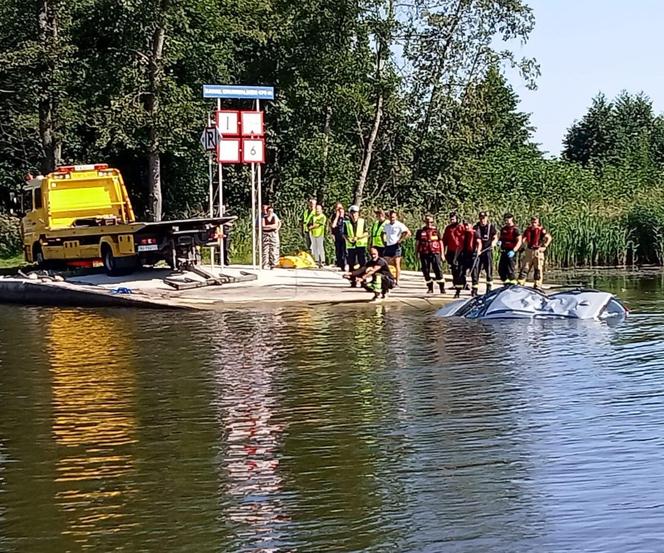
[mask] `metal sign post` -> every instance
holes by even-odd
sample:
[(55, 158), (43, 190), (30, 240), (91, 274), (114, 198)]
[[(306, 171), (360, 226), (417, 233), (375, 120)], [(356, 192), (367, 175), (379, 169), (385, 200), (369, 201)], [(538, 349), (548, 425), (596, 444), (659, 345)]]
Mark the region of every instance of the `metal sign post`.
[[(212, 152), (210, 152), (208, 157), (209, 179), (209, 217), (214, 218), (214, 193), (213, 170), (214, 161)], [(206, 143), (204, 146), (208, 150), (210, 146), (209, 141), (209, 136), (207, 132), (211, 126), (211, 118), (209, 113), (208, 116), (208, 124), (206, 129), (204, 132), (204, 136)], [(210, 256), (211, 264), (214, 268), (215, 262), (215, 249), (213, 245), (210, 249)], [(214, 148), (216, 151), (216, 136), (214, 136), (215, 140)]]
[[(257, 202), (260, 215), (258, 219), (258, 261), (261, 268), (263, 267), (262, 256), (263, 241), (262, 206), (262, 164), (258, 163), (257, 166)], [(260, 100), (256, 99), (256, 112), (260, 112)]]
[[(218, 194), (219, 204), (219, 217), (223, 216), (223, 168), (221, 160), (220, 158), (218, 161), (218, 178), (219, 190)], [(224, 268), (224, 258), (225, 254), (224, 249), (224, 239), (220, 236), (219, 240), (220, 262), (220, 267)], [(218, 136), (221, 136), (218, 119), (215, 117)], [(221, 99), (217, 98), (217, 111), (221, 110)], [(222, 227), (222, 235), (223, 233), (223, 225)]]
[(256, 268), (256, 230), (258, 219), (256, 211), (256, 201), (255, 178), (255, 164), (251, 163), (251, 187), (252, 209), (251, 213), (252, 217), (252, 265), (255, 270)]
[[(203, 88), (203, 98), (216, 99), (215, 128), (215, 149), (217, 153), (218, 179), (219, 216), (224, 216), (223, 201), (223, 163), (242, 163), (251, 165), (251, 179), (252, 265), (255, 270), (257, 266), (262, 270), (262, 165), (265, 161), (265, 151), (263, 114), (260, 110), (260, 100), (274, 100), (274, 87), (263, 86), (211, 85), (205, 84)], [(221, 110), (221, 99), (250, 100), (255, 101), (255, 112), (245, 111)], [(210, 160), (210, 210), (212, 217), (214, 209), (212, 160)], [(224, 250), (223, 241), (220, 240), (220, 264), (223, 268)], [(201, 141), (206, 150), (211, 139), (204, 133)]]

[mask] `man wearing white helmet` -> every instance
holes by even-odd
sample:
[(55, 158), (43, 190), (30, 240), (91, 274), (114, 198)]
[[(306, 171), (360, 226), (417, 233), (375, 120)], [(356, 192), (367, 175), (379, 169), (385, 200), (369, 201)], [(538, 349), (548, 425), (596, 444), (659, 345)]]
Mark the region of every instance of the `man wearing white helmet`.
[(345, 221), (344, 233), (347, 247), (347, 259), (350, 272), (366, 264), (366, 250), (368, 242), (368, 231), (365, 220), (360, 217), (360, 211), (358, 205), (351, 205), (349, 208), (350, 219)]

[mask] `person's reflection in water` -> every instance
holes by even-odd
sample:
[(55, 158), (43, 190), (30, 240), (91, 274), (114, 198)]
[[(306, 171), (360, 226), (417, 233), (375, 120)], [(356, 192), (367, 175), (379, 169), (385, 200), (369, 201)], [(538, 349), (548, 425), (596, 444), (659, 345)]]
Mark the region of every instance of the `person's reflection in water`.
[[(280, 471), (279, 455), (284, 427), (273, 419), (279, 400), (272, 387), (278, 368), (275, 361), (270, 338), (279, 324), (279, 316), (267, 315), (263, 317), (233, 321), (233, 332), (242, 334), (245, 339), (218, 345), (219, 365), (214, 375), (218, 394), (215, 404), (223, 431), (224, 441), (221, 446), (219, 462), (222, 478), (223, 515), (238, 526), (232, 531), (237, 536), (238, 548), (258, 552), (282, 551), (285, 540), (283, 526), (289, 519), (281, 499), (283, 483)], [(213, 335), (224, 336), (231, 330), (226, 327)], [(225, 326), (224, 318), (220, 317), (219, 324)]]
[(137, 491), (127, 487), (126, 475), (136, 469), (130, 447), (136, 440), (135, 408), (133, 401), (136, 383), (134, 371), (130, 364), (133, 355), (132, 344), (119, 320), (102, 315), (72, 310), (51, 311), (44, 337), (51, 367), (53, 416), (52, 430), (58, 451), (56, 463), (56, 499), (64, 514), (67, 528), (63, 534), (70, 535), (80, 546), (100, 550), (111, 545), (112, 539), (134, 525), (127, 512), (127, 502)]

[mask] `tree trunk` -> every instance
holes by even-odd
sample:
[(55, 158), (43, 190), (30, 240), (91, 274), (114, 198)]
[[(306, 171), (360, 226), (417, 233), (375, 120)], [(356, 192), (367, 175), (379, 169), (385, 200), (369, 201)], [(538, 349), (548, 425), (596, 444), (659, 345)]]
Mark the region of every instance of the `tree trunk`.
[(328, 105), (326, 108), (323, 132), (324, 136), (323, 153), (323, 163), (320, 195), (321, 194), (320, 200), (325, 204), (328, 180), (328, 163), (332, 113), (333, 113), (332, 106)]
[(41, 81), (40, 97), (38, 102), (39, 130), (44, 154), (41, 165), (41, 171), (45, 174), (54, 170), (61, 162), (62, 143), (57, 133), (57, 93), (54, 76), (57, 68), (58, 53), (53, 50), (57, 48), (58, 40), (58, 21), (56, 9), (51, 0), (40, 0), (38, 6), (38, 23), (40, 44), (44, 49), (44, 54), (47, 60), (44, 72), (40, 77)]
[(372, 158), (373, 149), (377, 138), (382, 118), (384, 97), (381, 90), (376, 103), (376, 108), (372, 130), (367, 143), (363, 158), (358, 182), (354, 192), (354, 204), (360, 207), (363, 197), (364, 189), (366, 182)]
[(164, 14), (169, 4), (168, 0), (161, 0), (160, 11), (157, 15), (157, 26), (153, 34), (151, 44), (151, 55), (148, 75), (150, 90), (146, 103), (146, 109), (149, 115), (148, 142), (148, 155), (150, 202), (151, 217), (153, 221), (161, 221), (163, 208), (161, 181), (160, 147), (157, 121), (159, 114), (159, 106), (158, 97), (163, 71), (163, 52), (166, 36)]
[(161, 164), (160, 155), (158, 149), (158, 141), (155, 135), (154, 129), (150, 130), (150, 150), (148, 154), (149, 177), (150, 187), (150, 195), (151, 203), (150, 208), (153, 221), (161, 221), (163, 209), (162, 193), (161, 186)]
[(392, 41), (392, 32), (394, 28), (394, 0), (387, 0), (386, 13), (385, 21), (387, 24), (381, 26), (382, 30), (377, 33), (376, 71), (375, 78), (378, 90), (378, 95), (376, 100), (374, 116), (371, 132), (364, 149), (359, 178), (355, 188), (353, 196), (355, 205), (360, 206), (363, 198), (364, 191), (372, 159), (373, 152), (378, 135), (383, 114), (384, 104), (384, 90), (382, 80), (382, 71), (385, 59), (389, 54)]
[(462, 12), (469, 4), (468, 0), (458, 0), (454, 15), (445, 39), (445, 42), (438, 58), (436, 68), (432, 80), (432, 89), (418, 141), (414, 157), (414, 173), (416, 176), (419, 172), (419, 165), (421, 160), (422, 148), (423, 142), (429, 132), (436, 102), (435, 102), (440, 86), (440, 80), (444, 72), (447, 59), (447, 55), (455, 33), (461, 19)]

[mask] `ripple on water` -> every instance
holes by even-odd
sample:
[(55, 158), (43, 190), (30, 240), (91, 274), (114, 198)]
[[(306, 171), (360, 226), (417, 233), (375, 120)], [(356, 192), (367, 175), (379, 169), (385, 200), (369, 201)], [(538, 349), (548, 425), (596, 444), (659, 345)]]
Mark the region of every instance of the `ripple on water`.
[(552, 551), (660, 551), (664, 518), (663, 367), (663, 314), (637, 315), (616, 326), (555, 321), (485, 323), (436, 319), (432, 312), (382, 306), (361, 307), (265, 309), (198, 314), (0, 308), (0, 548), (10, 551), (43, 551), (87, 549), (195, 551), (391, 551), (501, 552)]

